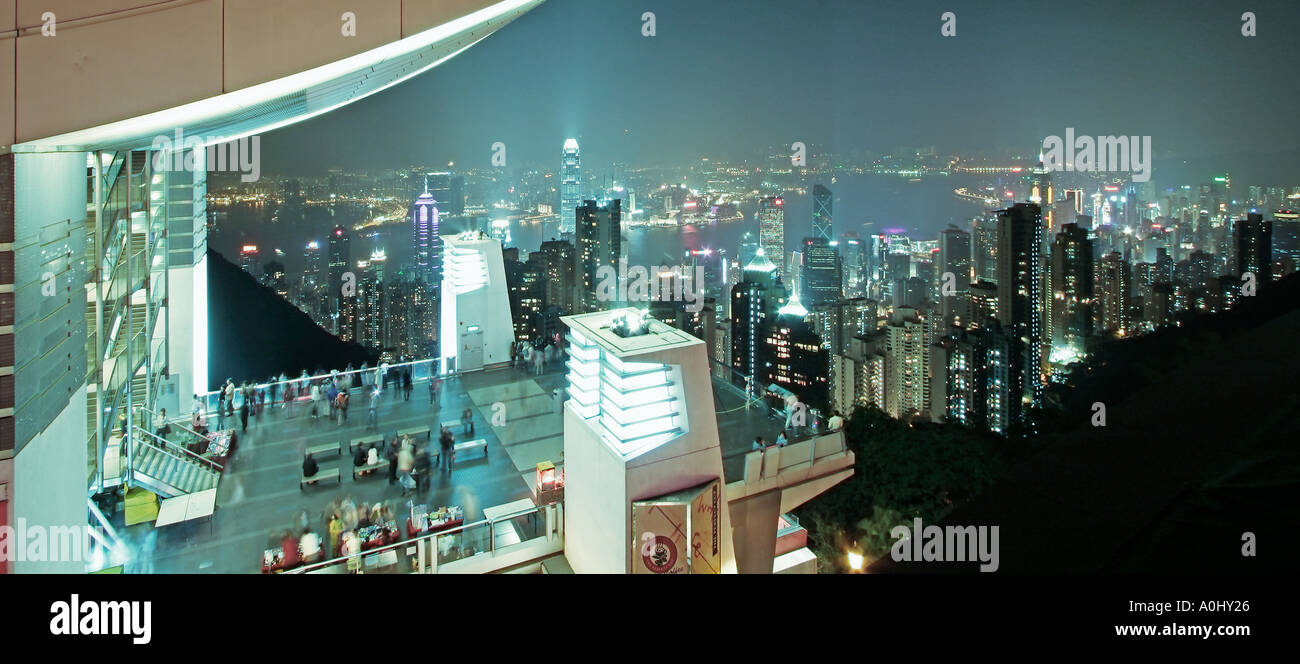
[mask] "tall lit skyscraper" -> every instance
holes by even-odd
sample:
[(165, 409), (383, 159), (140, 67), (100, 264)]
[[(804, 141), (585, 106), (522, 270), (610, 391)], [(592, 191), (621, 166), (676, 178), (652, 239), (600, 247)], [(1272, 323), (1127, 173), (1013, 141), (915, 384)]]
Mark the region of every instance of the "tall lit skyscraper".
[[(1043, 332), (1043, 273), (1040, 249), (1043, 243), (1043, 221), (1039, 206), (1031, 203), (1019, 203), (998, 212), (998, 263), (997, 268), (998, 316), (1003, 328), (1018, 342), (1017, 355), (1010, 364), (1011, 394), (1021, 396), (1021, 405), (1037, 405), (1041, 403), (1043, 387), (1040, 375)], [(1025, 413), (1022, 409), (1015, 413), (1017, 419)]]
[(784, 200), (780, 197), (769, 197), (760, 199), (756, 215), (759, 227), (759, 244), (763, 252), (776, 267), (777, 277), (784, 274), (781, 263), (784, 263), (785, 247), (784, 218)]
[[(966, 297), (971, 281), (971, 234), (951, 225), (940, 233), (938, 261), (938, 270), (939, 297), (945, 325), (951, 323), (953, 315), (960, 312), (962, 303)], [(951, 293), (946, 289), (949, 279), (951, 273)]]
[(575, 210), (582, 205), (581, 180), (581, 169), (579, 145), (576, 139), (572, 138), (566, 140), (563, 146), (560, 191), (560, 233), (573, 233), (575, 229)]
[(997, 260), (998, 254), (997, 216), (993, 212), (977, 218), (973, 221), (972, 243), (973, 247), (973, 258), (976, 280), (996, 283), (998, 272)]
[(578, 307), (585, 313), (614, 307), (616, 302), (600, 301), (599, 296), (600, 281), (598, 273), (601, 266), (609, 266), (617, 271), (621, 253), (621, 200), (613, 199), (604, 207), (598, 206), (596, 201), (588, 200), (576, 209), (576, 267), (575, 272), (577, 291), (576, 299)]
[(784, 288), (781, 283), (774, 264), (766, 256), (766, 252), (761, 247), (753, 261), (745, 266), (742, 280), (731, 289), (731, 364), (737, 375), (751, 378), (750, 390), (754, 393), (760, 393), (766, 368), (766, 347), (762, 342), (768, 322), (774, 319), (777, 311), (784, 305)]
[(866, 296), (866, 280), (865, 275), (867, 250), (865, 244), (858, 234), (853, 232), (848, 232), (840, 235), (839, 246), (842, 272), (841, 281), (843, 296), (847, 298), (856, 298)]
[[(354, 339), (355, 311), (355, 290), (348, 294), (344, 294), (345, 274), (351, 271), (350, 234), (343, 226), (335, 226), (329, 237), (329, 302), (333, 305), (332, 310), (335, 322), (334, 333), (344, 340)], [(356, 279), (354, 274), (350, 284), (355, 287)]]
[(829, 304), (841, 299), (841, 278), (837, 245), (821, 237), (810, 237), (803, 240), (803, 266), (800, 283), (802, 300), (805, 306), (814, 308)]
[(1061, 224), (1061, 231), (1056, 234), (1052, 245), (1050, 262), (1052, 291), (1051, 339), (1054, 355), (1058, 357), (1077, 356), (1084, 348), (1086, 339), (1092, 334), (1092, 315), (1093, 277), (1092, 243), (1089, 239), (1087, 230), (1074, 223)]
[(411, 216), (413, 230), (415, 271), (419, 279), (427, 284), (437, 284), (441, 282), (442, 257), (442, 243), (439, 237), (439, 212), (436, 206), (437, 202), (429, 191), (427, 179), (424, 192), (417, 198), (412, 207)]
[(829, 241), (833, 240), (832, 213), (832, 192), (821, 184), (816, 184), (813, 191), (812, 226), (812, 237)]
[(1130, 319), (1131, 295), (1131, 268), (1118, 251), (1105, 254), (1097, 265), (1095, 283), (1097, 303), (1096, 313), (1097, 327), (1108, 334), (1123, 336), (1127, 334), (1131, 325)]

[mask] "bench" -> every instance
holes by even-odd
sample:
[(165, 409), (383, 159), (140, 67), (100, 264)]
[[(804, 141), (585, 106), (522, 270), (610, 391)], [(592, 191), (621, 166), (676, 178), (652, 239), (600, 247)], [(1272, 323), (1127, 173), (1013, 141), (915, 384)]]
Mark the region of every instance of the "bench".
[(382, 446), (385, 441), (383, 434), (376, 434), (352, 439), (349, 444), (349, 455), (355, 454), (356, 450), (363, 445), (368, 445), (372, 447)]
[(353, 470), (353, 475), (354, 481), (375, 474), (375, 472), (388, 467), (389, 463), (386, 459), (382, 459), (374, 465), (355, 466)]
[(457, 419), (457, 420), (441, 422), (439, 427), (445, 428), (454, 433), (458, 432), (462, 434), (468, 433), (468, 429), (461, 420)]
[(486, 439), (476, 439), (454, 444), (453, 449), (453, 460), (457, 459), (462, 451), (467, 451), (477, 449), (481, 449), (483, 453), (484, 459), (488, 456)]
[(422, 436), (423, 436), (427, 442), (430, 438), (430, 428), (426, 426), (422, 427), (415, 427), (399, 430), (398, 433), (399, 439), (403, 436), (408, 436), (415, 440)]
[(302, 491), (306, 485), (315, 484), (323, 480), (327, 480), (332, 479), (341, 485), (341, 478), (339, 470), (335, 467), (330, 469), (319, 469), (316, 474), (310, 477), (302, 476), (300, 480), (300, 491)]
[(340, 453), (340, 446), (333, 443), (326, 443), (309, 447), (305, 451), (305, 455), (309, 455), (317, 459), (321, 459), (330, 456), (337, 457)]

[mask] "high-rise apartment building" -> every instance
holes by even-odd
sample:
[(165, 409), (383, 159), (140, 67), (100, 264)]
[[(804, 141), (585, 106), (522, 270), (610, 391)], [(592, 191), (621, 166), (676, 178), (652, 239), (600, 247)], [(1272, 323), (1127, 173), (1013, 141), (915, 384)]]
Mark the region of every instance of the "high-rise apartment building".
[(785, 203), (783, 198), (770, 196), (760, 199), (756, 215), (759, 228), (759, 245), (770, 261), (775, 265), (778, 277), (785, 274), (783, 267), (785, 251), (785, 232), (784, 227)]
[(617, 273), (621, 256), (621, 200), (613, 199), (605, 206), (599, 206), (595, 200), (584, 201), (576, 210), (577, 225), (575, 230), (576, 244), (575, 251), (576, 305), (583, 313), (613, 308), (617, 303), (613, 301), (601, 301), (601, 267), (609, 267)]

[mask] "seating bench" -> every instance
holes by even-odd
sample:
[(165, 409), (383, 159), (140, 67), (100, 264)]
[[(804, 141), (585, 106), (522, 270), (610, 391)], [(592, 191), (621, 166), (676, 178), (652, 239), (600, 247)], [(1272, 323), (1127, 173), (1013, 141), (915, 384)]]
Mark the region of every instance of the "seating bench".
[(484, 459), (488, 456), (486, 439), (476, 439), (453, 444), (453, 460), (459, 457), (461, 452), (477, 449), (481, 449), (483, 453)]
[(333, 443), (325, 443), (316, 446), (308, 447), (305, 451), (305, 455), (310, 455), (318, 460), (327, 457), (337, 457), (340, 453), (340, 446)]
[(367, 476), (373, 475), (375, 472), (388, 467), (389, 463), (386, 459), (382, 459), (376, 463), (372, 465), (354, 466), (353, 473), (354, 482), (355, 481)]
[(356, 450), (363, 445), (368, 445), (372, 447), (382, 446), (384, 442), (384, 437), (381, 433), (352, 439), (349, 444), (349, 455), (355, 454)]
[(338, 468), (331, 468), (329, 469), (319, 469), (316, 474), (310, 477), (302, 476), (300, 480), (300, 491), (302, 491), (307, 484), (316, 484), (322, 480), (327, 480), (332, 479), (341, 485), (341, 477)]
[(426, 439), (426, 441), (430, 439), (430, 428), (426, 426), (422, 427), (415, 427), (399, 430), (398, 433), (399, 438), (403, 436), (408, 436), (415, 440), (422, 436)]

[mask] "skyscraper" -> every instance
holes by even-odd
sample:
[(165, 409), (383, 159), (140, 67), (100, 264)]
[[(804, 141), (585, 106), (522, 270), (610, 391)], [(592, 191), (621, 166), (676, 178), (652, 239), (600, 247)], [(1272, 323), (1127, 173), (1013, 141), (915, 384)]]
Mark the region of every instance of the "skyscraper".
[(575, 229), (575, 210), (582, 204), (581, 181), (581, 169), (579, 145), (576, 139), (568, 138), (563, 145), (560, 185), (560, 233), (573, 233)]
[(828, 243), (833, 239), (832, 212), (832, 192), (821, 184), (816, 184), (813, 191), (812, 226), (812, 238), (825, 239)]
[(841, 278), (842, 290), (844, 297), (849, 298), (865, 297), (867, 284), (865, 276), (866, 262), (866, 246), (857, 233), (847, 232), (840, 235), (839, 245), (842, 273)]
[(584, 313), (615, 307), (616, 302), (600, 300), (600, 267), (607, 266), (617, 271), (621, 255), (621, 201), (615, 198), (602, 208), (593, 200), (584, 201), (576, 210), (576, 223), (575, 272), (577, 293), (575, 298), (578, 308)]
[(997, 214), (990, 213), (977, 218), (973, 222), (973, 258), (976, 280), (996, 283), (998, 272), (997, 262), (998, 254), (998, 233)]
[(841, 278), (837, 246), (829, 240), (819, 237), (804, 238), (803, 247), (803, 268), (801, 272), (801, 299), (806, 307), (814, 308), (829, 304), (841, 299)]
[(414, 258), (416, 276), (427, 284), (437, 284), (441, 282), (442, 256), (442, 243), (439, 237), (439, 212), (436, 206), (437, 202), (429, 191), (427, 178), (424, 191), (414, 202), (411, 213), (414, 247), (415, 251)]
[(1130, 316), (1131, 298), (1131, 268), (1118, 251), (1106, 253), (1097, 265), (1095, 284), (1097, 303), (1096, 312), (1097, 328), (1109, 334), (1120, 336), (1127, 334), (1131, 326)]
[(777, 310), (775, 318), (763, 327), (763, 343), (765, 347), (762, 355), (767, 358), (763, 382), (770, 384), (774, 383), (791, 391), (803, 402), (823, 403), (828, 395), (829, 351), (823, 348), (822, 340), (807, 320), (808, 312), (802, 305), (797, 297), (792, 297), (789, 302)]
[(335, 324), (333, 332), (342, 339), (349, 340), (354, 339), (355, 309), (355, 274), (350, 282), (352, 291), (344, 293), (345, 275), (351, 271), (350, 234), (343, 226), (335, 226), (329, 237), (329, 299)]
[(765, 376), (766, 358), (763, 337), (767, 323), (775, 317), (777, 311), (784, 303), (784, 288), (781, 284), (775, 265), (766, 257), (766, 253), (761, 247), (752, 262), (745, 266), (742, 280), (731, 289), (731, 364), (737, 376), (753, 378), (750, 387), (755, 395), (761, 391), (761, 383)]
[(1233, 221), (1233, 242), (1236, 262), (1234, 272), (1236, 276), (1249, 272), (1255, 275), (1257, 283), (1266, 283), (1272, 281), (1272, 240), (1273, 222), (1263, 220), (1262, 215), (1257, 213), (1249, 213), (1247, 219)]
[[(1041, 403), (1043, 386), (1040, 377), (1043, 334), (1043, 274), (1040, 250), (1042, 246), (1043, 222), (1039, 206), (1031, 203), (1019, 203), (998, 212), (998, 261), (997, 266), (998, 316), (1003, 328), (1017, 341), (1016, 355), (1010, 363), (1011, 394), (1020, 396), (1021, 404), (1012, 404), (1013, 409), (1020, 405), (1037, 405)], [(1024, 411), (1015, 412), (1017, 419)]]
[(1093, 322), (1092, 317), (1093, 277), (1092, 244), (1088, 237), (1088, 231), (1074, 223), (1062, 224), (1060, 232), (1056, 234), (1052, 245), (1050, 263), (1052, 289), (1050, 305), (1053, 309), (1051, 319), (1052, 323), (1051, 342), (1054, 349), (1070, 349), (1075, 355), (1084, 349), (1084, 341), (1091, 335)]
[(759, 227), (759, 244), (763, 252), (776, 268), (777, 277), (784, 274), (781, 263), (784, 263), (785, 247), (784, 218), (784, 200), (780, 197), (769, 196), (760, 199), (756, 215)]
[[(968, 292), (971, 281), (971, 234), (951, 225), (940, 234), (938, 261), (939, 283), (939, 297), (945, 325), (949, 324), (957, 313)], [(947, 288), (950, 278), (951, 274), (951, 293)]]

